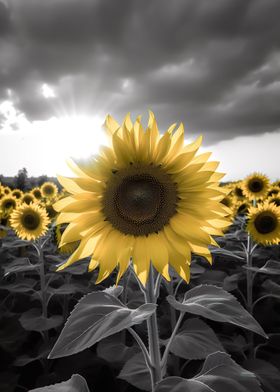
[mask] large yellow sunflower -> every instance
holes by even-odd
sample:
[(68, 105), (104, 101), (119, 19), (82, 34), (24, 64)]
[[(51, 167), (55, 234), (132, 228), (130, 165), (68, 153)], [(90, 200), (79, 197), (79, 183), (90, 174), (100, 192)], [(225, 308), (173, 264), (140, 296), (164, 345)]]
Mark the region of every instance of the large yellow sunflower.
[(270, 185), (270, 183), (268, 177), (262, 174), (258, 173), (253, 173), (245, 178), (242, 184), (243, 191), (246, 197), (250, 200), (257, 200), (264, 199), (267, 195)]
[(207, 162), (210, 152), (195, 156), (202, 140), (201, 136), (190, 145), (184, 145), (184, 128), (181, 123), (175, 132), (176, 124), (172, 125), (164, 134), (160, 136), (154, 114), (150, 113), (147, 130), (143, 129), (140, 117), (133, 124), (128, 114), (121, 127), (110, 115), (106, 117), (105, 126), (111, 135), (112, 145), (108, 147), (101, 147), (99, 156), (94, 156), (87, 160), (77, 160), (69, 163), (77, 178), (58, 177), (61, 185), (72, 195), (56, 202), (54, 208), (61, 213), (56, 223), (70, 223), (62, 236), (60, 246), (80, 240), (79, 246), (60, 270), (85, 257), (90, 256), (89, 271), (99, 266), (98, 283), (107, 277), (118, 264), (117, 283), (126, 270), (131, 258), (136, 273), (144, 286), (149, 273), (150, 262), (166, 279), (170, 279), (168, 269), (169, 263), (182, 278), (189, 282), (189, 265), (191, 261), (191, 252), (204, 256), (211, 264), (211, 255), (208, 248), (210, 244), (217, 245), (211, 235), (223, 235), (223, 230), (230, 224), (225, 217), (229, 209), (220, 203), (227, 191), (218, 186), (223, 174), (215, 172), (219, 162)]
[(31, 204), (29, 205), (23, 204), (12, 212), (10, 219), (10, 223), (11, 227), (15, 230), (16, 234), (22, 239), (29, 240), (34, 240), (40, 237), (46, 233), (48, 227), (47, 227), (50, 222), (45, 209), (41, 207), (37, 204)]
[(268, 245), (277, 244), (280, 242), (280, 208), (273, 204), (266, 202), (259, 206), (250, 208), (248, 218), (247, 230), (255, 241), (264, 245)]
[(51, 182), (45, 182), (41, 187), (41, 192), (43, 197), (48, 198), (53, 198), (57, 195), (58, 191), (57, 185)]

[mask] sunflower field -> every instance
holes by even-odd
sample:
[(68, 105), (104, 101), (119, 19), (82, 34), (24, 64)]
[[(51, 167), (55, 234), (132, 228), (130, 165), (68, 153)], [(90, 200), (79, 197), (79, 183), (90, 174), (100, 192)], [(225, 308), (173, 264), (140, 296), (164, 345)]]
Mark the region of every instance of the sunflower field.
[(226, 183), (222, 181), (224, 174), (217, 171), (219, 162), (209, 160), (211, 153), (199, 153), (202, 137), (186, 145), (183, 124), (170, 126), (165, 133), (160, 134), (154, 114), (150, 112), (146, 130), (139, 116), (134, 123), (128, 114), (121, 125), (109, 115), (104, 122), (109, 144), (101, 147), (98, 155), (85, 159), (68, 161), (74, 177), (58, 176), (58, 183), (47, 181), (40, 186), (26, 190), (13, 189), (3, 182), (0, 186), (0, 239), (1, 285), (0, 342), (1, 358), (0, 391), (69, 392), (109, 391), (120, 392), (141, 391), (164, 392), (279, 392), (280, 374), (280, 181), (273, 182), (264, 174), (256, 172), (239, 181)]

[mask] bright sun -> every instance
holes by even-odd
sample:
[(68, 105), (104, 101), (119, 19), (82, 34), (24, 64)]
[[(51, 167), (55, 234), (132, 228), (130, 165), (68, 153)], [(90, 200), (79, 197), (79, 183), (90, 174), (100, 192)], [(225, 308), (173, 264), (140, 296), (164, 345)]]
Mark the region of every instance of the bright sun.
[[(56, 174), (69, 175), (73, 175), (72, 171), (67, 167), (66, 160), (72, 157), (85, 158), (97, 153), (100, 146), (109, 143), (105, 133), (102, 128), (105, 119), (94, 115), (93, 117), (76, 115), (58, 118), (54, 117), (46, 121), (36, 121), (28, 123), (21, 127), (20, 132), (12, 131), (7, 128), (1, 134), (1, 142), (6, 147), (2, 153), (0, 163), (3, 171), (10, 175), (16, 174), (19, 169), (26, 167), (30, 175), (37, 175), (46, 174), (55, 176)], [(9, 151), (13, 151), (12, 156)]]

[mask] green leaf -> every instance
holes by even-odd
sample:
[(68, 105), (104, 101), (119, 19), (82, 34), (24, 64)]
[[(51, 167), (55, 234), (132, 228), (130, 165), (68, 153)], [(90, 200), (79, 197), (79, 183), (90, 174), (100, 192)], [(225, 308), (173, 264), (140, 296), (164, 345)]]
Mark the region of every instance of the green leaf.
[(233, 274), (226, 277), (223, 281), (223, 289), (227, 291), (232, 291), (238, 288), (238, 283), (244, 278), (245, 272), (244, 270), (244, 272)]
[(220, 351), (224, 351), (222, 346), (215, 334), (213, 330), (203, 321), (197, 318), (186, 320), (179, 332), (175, 337), (169, 350), (174, 354), (185, 359), (189, 359), (193, 360), (206, 358), (210, 354), (214, 352)]
[(148, 318), (156, 311), (156, 305), (152, 304), (145, 304), (136, 309), (130, 309), (115, 297), (107, 293), (101, 291), (90, 293), (82, 298), (75, 307), (67, 321), (49, 357), (50, 359), (71, 355), (79, 352), (91, 346), (104, 338), (114, 334), (133, 325), (141, 323)]
[(48, 330), (54, 328), (56, 328), (61, 325), (63, 321), (63, 317), (59, 315), (53, 315), (49, 318), (43, 317), (39, 309), (35, 308), (34, 309), (30, 309), (29, 311), (23, 313), (19, 320), (23, 328), (28, 331), (39, 331), (39, 332)]
[(160, 382), (156, 387), (155, 392), (235, 392), (262, 392), (259, 383), (254, 374), (244, 369), (231, 359), (227, 353), (218, 352), (209, 355), (205, 361), (201, 372), (193, 378), (188, 380), (180, 377), (169, 377)]
[(159, 383), (155, 389), (155, 392), (215, 392), (214, 390), (203, 384), (199, 382), (193, 381), (195, 380), (190, 380), (179, 377), (168, 377)]
[(140, 352), (131, 357), (126, 363), (120, 373), (118, 378), (122, 379), (139, 389), (147, 391), (151, 391), (151, 385), (150, 374), (147, 368), (142, 352)]
[(186, 293), (182, 303), (177, 301), (174, 296), (168, 296), (167, 299), (171, 306), (180, 311), (202, 316), (209, 319), (220, 322), (226, 322), (245, 328), (261, 335), (267, 337), (261, 326), (258, 323), (239, 303), (234, 296), (218, 287), (210, 285), (200, 285), (190, 290)]
[(276, 283), (269, 279), (267, 279), (262, 285), (262, 287), (268, 291), (273, 296), (280, 298), (280, 285)]
[(76, 293), (84, 293), (89, 291), (85, 286), (77, 282), (73, 283), (66, 283), (56, 288), (50, 286), (49, 288), (48, 286), (48, 292), (54, 295), (68, 295)]
[(123, 290), (123, 287), (122, 286), (118, 286), (115, 285), (111, 286), (103, 290), (103, 292), (107, 293), (113, 296), (118, 297), (122, 294)]
[(248, 269), (257, 273), (261, 273), (271, 275), (280, 275), (280, 262), (275, 260), (268, 260), (263, 267), (259, 268), (255, 267), (250, 267), (244, 266), (245, 269)]
[(231, 258), (234, 258), (240, 260), (245, 261), (245, 256), (244, 252), (238, 251), (232, 252), (224, 248), (211, 247), (210, 250), (212, 254), (222, 255), (227, 256)]
[(30, 242), (28, 241), (22, 240), (16, 239), (18, 240), (9, 241), (5, 241), (2, 246), (4, 248), (15, 248), (24, 247), (30, 245)]
[(39, 268), (39, 266), (35, 264), (32, 264), (28, 258), (21, 257), (23, 258), (18, 258), (14, 260), (8, 264), (4, 266), (3, 265), (4, 272), (4, 276), (6, 276), (9, 274), (13, 273), (24, 272), (34, 270)]
[(130, 360), (133, 355), (139, 352), (139, 347), (135, 346), (128, 346), (123, 343), (120, 339), (120, 334), (117, 334), (104, 339), (98, 343), (96, 352), (99, 357), (114, 365), (117, 368), (119, 368), (125, 364), (129, 360)]
[(71, 379), (67, 381), (56, 384), (49, 386), (47, 386), (30, 390), (29, 392), (90, 392), (87, 385), (86, 380), (81, 376), (77, 374), (73, 375), (72, 375)]
[(3, 285), (2, 285), (1, 289), (5, 289), (11, 292), (16, 293), (26, 293), (32, 291), (34, 291), (33, 287), (37, 284), (37, 281), (34, 279), (28, 278), (23, 279), (25, 280), (19, 281), (15, 281), (15, 282)]
[(229, 355), (221, 352), (217, 352), (208, 356), (204, 363), (202, 370), (194, 379), (208, 386), (216, 392), (263, 392), (254, 374), (246, 370), (233, 361)]
[[(65, 270), (59, 271), (60, 276), (61, 275), (65, 274), (76, 275), (82, 275), (88, 272), (88, 267), (89, 261), (87, 260), (83, 260), (85, 261), (79, 261), (79, 263), (75, 263), (68, 267)], [(51, 265), (50, 268), (51, 271), (56, 271), (60, 264), (61, 265), (65, 263), (67, 259), (67, 257), (59, 255), (46, 255), (46, 259), (47, 259), (55, 263), (55, 264)]]
[(243, 365), (248, 371), (254, 372), (264, 388), (265, 392), (279, 392), (280, 378), (280, 372), (276, 367), (269, 363), (263, 360), (259, 359), (252, 360), (247, 360)]

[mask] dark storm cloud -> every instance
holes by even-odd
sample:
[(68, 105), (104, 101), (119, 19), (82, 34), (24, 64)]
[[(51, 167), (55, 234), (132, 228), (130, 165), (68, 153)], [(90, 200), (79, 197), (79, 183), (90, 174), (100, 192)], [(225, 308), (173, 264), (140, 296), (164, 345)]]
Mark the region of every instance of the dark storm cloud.
[[(280, 128), (280, 117), (278, 105), (280, 93), (280, 0), (177, 0), (173, 2), (166, 0), (142, 1), (132, 0), (54, 0), (14, 0), (6, 1), (7, 7), (0, 1), (0, 74), (1, 98), (9, 87), (17, 97), (17, 107), (30, 119), (43, 119), (55, 115), (70, 112), (98, 113), (102, 115), (109, 112), (119, 119), (129, 110), (134, 115), (153, 109), (160, 120), (162, 128), (175, 121), (183, 121), (193, 133), (206, 132), (208, 141), (230, 138), (243, 134), (262, 133)], [(56, 89), (57, 98), (47, 101), (39, 91), (43, 83), (48, 83)]]

